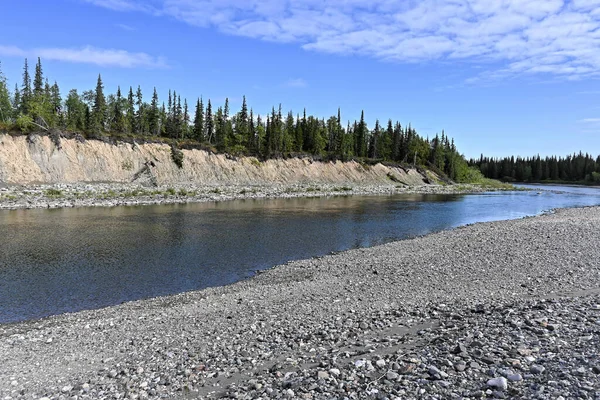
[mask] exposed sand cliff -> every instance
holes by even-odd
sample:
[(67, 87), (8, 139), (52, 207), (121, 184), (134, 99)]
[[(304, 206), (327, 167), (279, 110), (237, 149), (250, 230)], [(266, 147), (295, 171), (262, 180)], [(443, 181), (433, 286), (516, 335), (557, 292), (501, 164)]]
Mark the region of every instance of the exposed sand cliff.
[(393, 183), (390, 178), (407, 185), (423, 185), (427, 181), (418, 171), (380, 165), (366, 167), (356, 162), (317, 162), (307, 159), (270, 160), (263, 162), (251, 157), (234, 159), (200, 150), (184, 150), (183, 168), (179, 168), (171, 159), (171, 150), (168, 145), (155, 143), (139, 144), (118, 143), (112, 144), (97, 140), (60, 139), (61, 147), (57, 147), (49, 137), (40, 135), (14, 136), (0, 134), (0, 182), (9, 184), (107, 182), (152, 182), (157, 185), (176, 184), (220, 185), (254, 185), (304, 183), (324, 183), (387, 184)]

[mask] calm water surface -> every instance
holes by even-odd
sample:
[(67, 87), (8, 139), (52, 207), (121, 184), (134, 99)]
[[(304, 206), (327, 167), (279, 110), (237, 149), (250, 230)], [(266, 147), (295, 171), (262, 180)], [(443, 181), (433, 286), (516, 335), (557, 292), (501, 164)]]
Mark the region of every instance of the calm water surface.
[(600, 189), (556, 186), (535, 187), (535, 191), (466, 195), (412, 195), (345, 197), (310, 199), (239, 201), (218, 203), (129, 207), (0, 211), (0, 323), (13, 322), (79, 310), (104, 307), (126, 301), (171, 294), (234, 282), (249, 277), (257, 270), (286, 262), (353, 248), (371, 246), (476, 222), (517, 218), (560, 207), (600, 205)]

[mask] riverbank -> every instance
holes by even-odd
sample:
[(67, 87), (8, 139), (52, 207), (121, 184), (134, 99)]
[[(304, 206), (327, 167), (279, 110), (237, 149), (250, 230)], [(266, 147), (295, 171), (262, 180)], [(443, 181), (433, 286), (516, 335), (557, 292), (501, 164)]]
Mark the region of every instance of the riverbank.
[(108, 207), (159, 204), (178, 204), (198, 202), (212, 202), (245, 199), (316, 197), (385, 194), (448, 194), (475, 193), (493, 190), (507, 190), (511, 187), (463, 184), (455, 185), (416, 185), (412, 186), (395, 184), (331, 184), (314, 182), (301, 184), (241, 185), (175, 185), (152, 187), (136, 184), (111, 183), (73, 184), (13, 185), (0, 187), (0, 210), (7, 209), (58, 208), (101, 206)]
[(15, 324), (0, 325), (0, 398), (153, 398), (158, 396), (209, 398), (224, 396), (232, 398), (484, 398), (595, 398), (600, 390), (600, 371), (598, 323), (600, 316), (600, 248), (596, 245), (600, 207), (560, 210), (552, 214), (518, 220), (478, 224), (377, 247), (353, 250), (324, 257), (288, 263), (233, 285)]

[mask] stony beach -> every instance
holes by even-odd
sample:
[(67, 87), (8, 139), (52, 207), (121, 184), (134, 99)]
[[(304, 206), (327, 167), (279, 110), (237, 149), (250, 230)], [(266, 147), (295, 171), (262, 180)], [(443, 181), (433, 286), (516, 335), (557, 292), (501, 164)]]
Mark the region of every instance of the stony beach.
[(185, 184), (165, 185), (157, 187), (126, 183), (77, 183), (73, 184), (50, 184), (8, 185), (0, 188), (0, 210), (7, 209), (58, 208), (100, 206), (106, 207), (201, 202), (208, 202), (247, 199), (275, 198), (315, 197), (336, 196), (414, 193), (423, 194), (473, 193), (493, 190), (503, 190), (514, 189), (510, 186), (497, 188), (472, 184), (449, 185), (410, 185), (360, 184), (346, 183), (342, 184), (308, 183), (256, 185), (201, 185)]
[(279, 266), (233, 285), (15, 324), (0, 325), (0, 399), (36, 398), (61, 399), (187, 398), (421, 399), (504, 398), (543, 399), (591, 399), (600, 397), (600, 254), (599, 238), (600, 207), (559, 210), (553, 213), (517, 220), (478, 224), (367, 249), (359, 249)]

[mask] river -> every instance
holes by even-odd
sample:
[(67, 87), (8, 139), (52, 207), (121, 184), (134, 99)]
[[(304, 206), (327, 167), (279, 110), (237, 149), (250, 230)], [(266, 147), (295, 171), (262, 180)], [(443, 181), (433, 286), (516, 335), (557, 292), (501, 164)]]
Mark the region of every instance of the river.
[(172, 294), (232, 283), (252, 276), (256, 271), (296, 259), (308, 258), (359, 247), (372, 246), (477, 222), (511, 219), (534, 215), (556, 208), (600, 205), (600, 189), (562, 186), (531, 186), (532, 191), (501, 192), (465, 195), (405, 195), (233, 201), (229, 202), (127, 207), (0, 211), (0, 323), (14, 322), (87, 309), (99, 308), (133, 300)]

